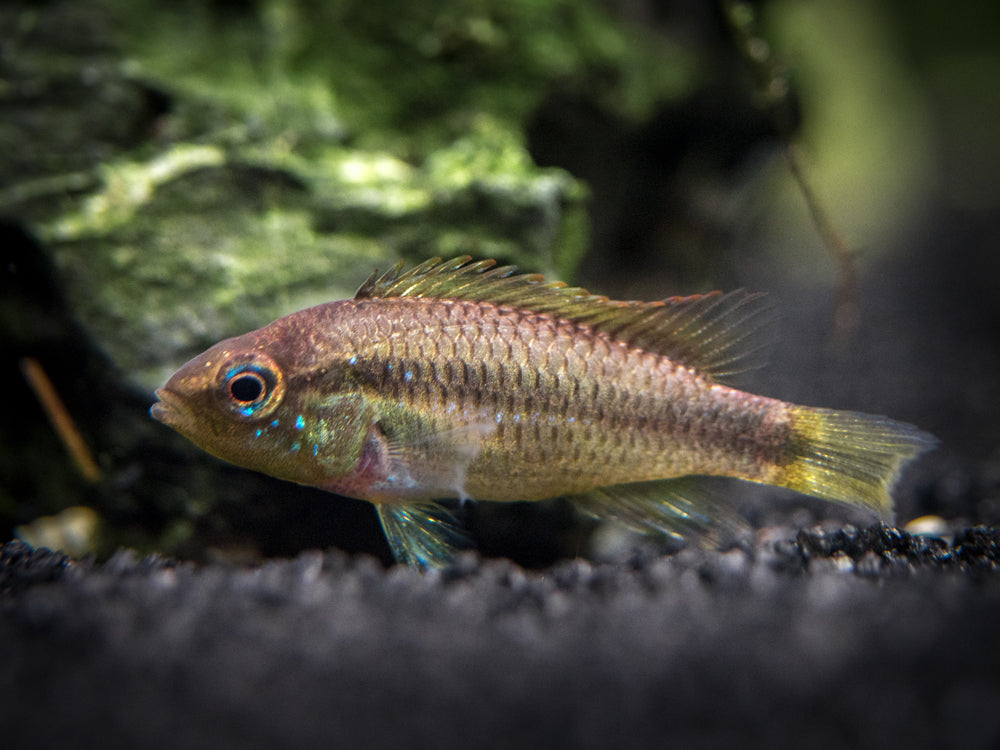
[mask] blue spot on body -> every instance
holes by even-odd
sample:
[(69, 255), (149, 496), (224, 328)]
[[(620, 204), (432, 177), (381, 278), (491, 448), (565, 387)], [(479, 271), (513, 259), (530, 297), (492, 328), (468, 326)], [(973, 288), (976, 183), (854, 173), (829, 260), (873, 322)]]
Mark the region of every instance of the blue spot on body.
[(301, 446), (300, 442), (295, 442), (291, 447), (291, 452), (296, 452), (300, 450)]
[(258, 439), (263, 434), (263, 430), (259, 428), (256, 431), (256, 435), (255, 435)]
[(412, 381), (413, 377), (413, 372), (409, 370), (405, 372), (404, 377), (404, 381), (408, 382)]
[(348, 364), (352, 366), (356, 365), (357, 361), (357, 356), (352, 355), (348, 360)]
[(270, 424), (271, 427), (277, 428), (279, 424), (279, 420), (275, 418)]
[(313, 452), (313, 456), (316, 457), (318, 454), (319, 448), (318, 444), (314, 444), (312, 452)]
[(296, 429), (300, 430), (304, 429), (305, 425), (305, 420), (303, 415), (299, 414), (296, 418), (295, 425)]

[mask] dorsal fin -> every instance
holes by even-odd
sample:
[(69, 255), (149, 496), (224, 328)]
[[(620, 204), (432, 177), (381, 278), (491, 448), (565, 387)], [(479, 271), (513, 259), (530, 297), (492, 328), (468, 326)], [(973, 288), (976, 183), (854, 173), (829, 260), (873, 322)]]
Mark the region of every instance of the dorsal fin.
[(358, 289), (355, 299), (403, 297), (468, 300), (522, 308), (587, 325), (631, 346), (666, 356), (680, 364), (696, 369), (718, 380), (752, 369), (760, 363), (754, 361), (761, 348), (751, 346), (750, 340), (762, 324), (762, 313), (767, 309), (759, 303), (762, 295), (739, 291), (669, 298), (656, 302), (616, 301), (558, 281), (546, 281), (541, 274), (517, 274), (517, 266), (499, 266), (492, 260), (473, 262), (469, 255), (448, 260), (430, 259), (404, 272), (402, 261), (380, 277), (377, 271)]

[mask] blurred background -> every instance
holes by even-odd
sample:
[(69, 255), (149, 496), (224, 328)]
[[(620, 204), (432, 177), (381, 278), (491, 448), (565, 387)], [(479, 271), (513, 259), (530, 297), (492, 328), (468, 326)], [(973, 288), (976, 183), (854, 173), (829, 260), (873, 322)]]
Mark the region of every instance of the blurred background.
[[(798, 402), (888, 414), (938, 435), (943, 445), (911, 468), (897, 492), (900, 523), (931, 515), (939, 532), (1000, 521), (999, 260), (1000, 6), (876, 0), (649, 1), (455, 0), (430, 4), (303, 0), (167, 2), (152, 0), (44, 0), (0, 5), (0, 378), (8, 398), (0, 429), (0, 536), (104, 556), (120, 545), (190, 558), (251, 560), (329, 545), (389, 558), (372, 507), (223, 465), (147, 417), (153, 390), (180, 364), (209, 345), (306, 306), (351, 295), (374, 267), (464, 253), (512, 262), (617, 298), (646, 299), (740, 286), (769, 293), (781, 315), (769, 367), (752, 378), (750, 390)], [(470, 507), (463, 519), (482, 552), (537, 566), (588, 551), (588, 528), (564, 502)], [(732, 482), (724, 485), (752, 525), (867, 519), (805, 499)], [(793, 167), (801, 168), (817, 205), (854, 256), (848, 271), (826, 244)], [(48, 382), (66, 414), (52, 420), (38, 398)]]

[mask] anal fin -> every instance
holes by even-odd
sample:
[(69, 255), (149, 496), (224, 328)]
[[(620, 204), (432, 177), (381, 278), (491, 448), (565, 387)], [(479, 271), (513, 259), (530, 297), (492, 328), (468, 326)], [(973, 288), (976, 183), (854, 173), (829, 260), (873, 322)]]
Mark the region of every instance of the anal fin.
[(671, 479), (615, 485), (595, 489), (585, 494), (569, 498), (578, 509), (598, 519), (610, 519), (641, 533), (658, 533), (684, 540), (718, 541), (736, 529), (739, 524), (736, 512), (706, 488), (704, 477), (686, 476)]

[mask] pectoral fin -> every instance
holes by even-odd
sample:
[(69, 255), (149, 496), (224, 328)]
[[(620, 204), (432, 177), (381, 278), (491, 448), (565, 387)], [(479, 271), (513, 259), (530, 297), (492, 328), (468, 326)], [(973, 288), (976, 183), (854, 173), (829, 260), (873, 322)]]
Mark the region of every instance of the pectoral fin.
[(376, 505), (379, 517), (394, 557), (398, 562), (425, 569), (446, 566), (458, 549), (468, 546), (467, 540), (459, 530), (452, 516), (441, 506), (429, 503), (423, 504), (401, 505), (384, 503)]
[(461, 500), (472, 499), (466, 491), (465, 483), (468, 467), (480, 452), (483, 442), (496, 428), (495, 423), (480, 424), (476, 423), (443, 430), (428, 429), (411, 429), (395, 432), (389, 431), (383, 425), (380, 439), (385, 469), (383, 478), (372, 487), (375, 498), (379, 495), (388, 500), (455, 498)]

